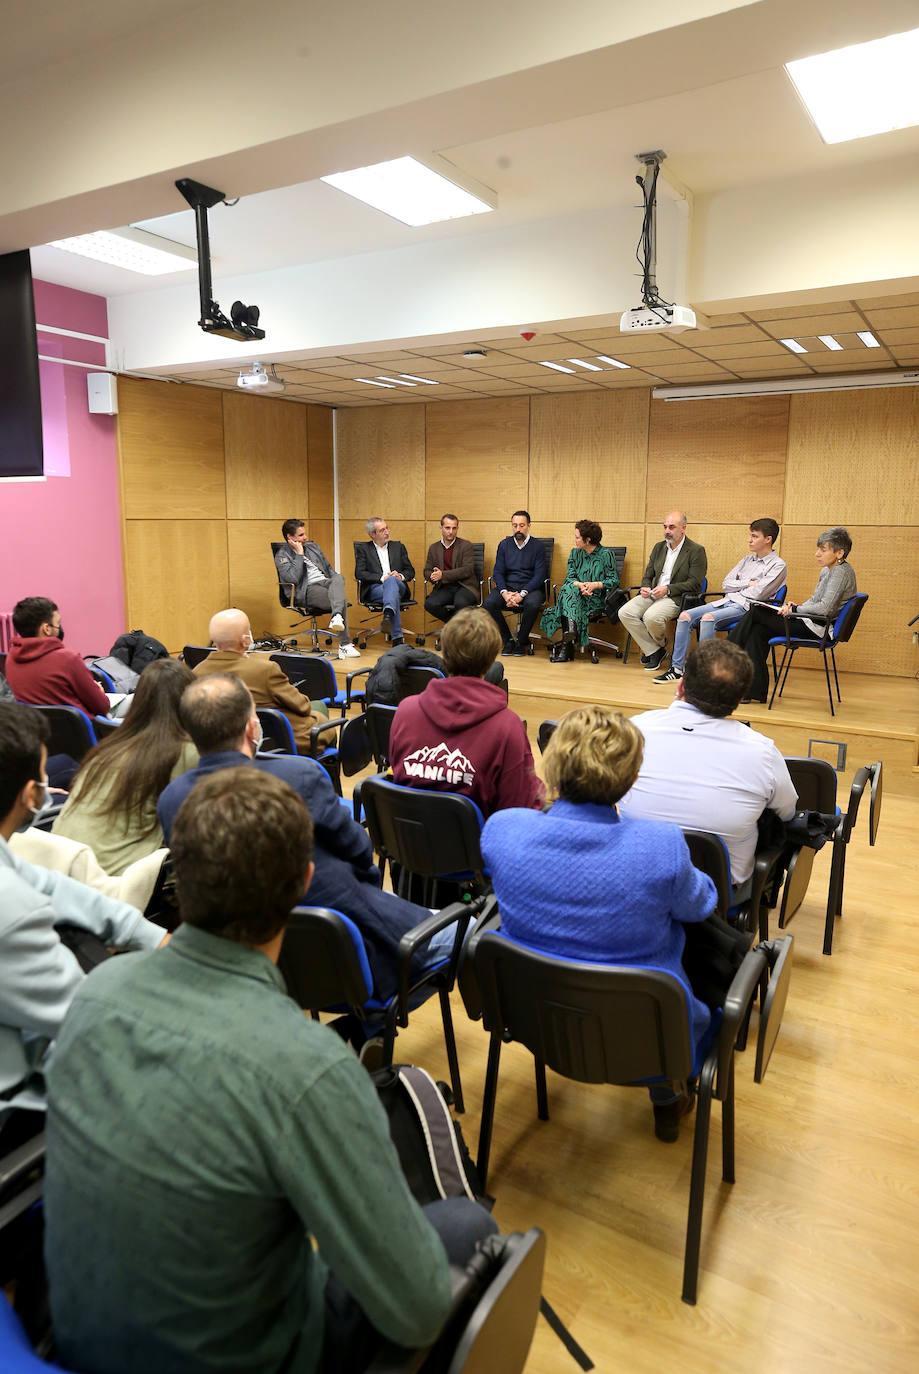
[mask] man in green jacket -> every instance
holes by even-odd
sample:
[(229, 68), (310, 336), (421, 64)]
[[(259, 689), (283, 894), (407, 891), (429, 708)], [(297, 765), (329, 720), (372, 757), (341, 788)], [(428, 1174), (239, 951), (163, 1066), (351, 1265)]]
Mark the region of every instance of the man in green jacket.
[(171, 836), (182, 924), (166, 949), (130, 960), (113, 959), (86, 979), (64, 1024), (51, 1070), (45, 1203), (51, 1304), (59, 1359), (86, 1374), (206, 1374), (236, 1370), (272, 1374), (363, 1369), (381, 1336), (414, 1347), (434, 1339), (450, 1304), (448, 1259), (463, 1263), (479, 1238), (497, 1229), (486, 1212), (468, 1199), (448, 1199), (422, 1211), (409, 1192), (371, 1081), (353, 1053), (331, 1029), (309, 1019), (287, 995), (277, 963), (288, 917), (312, 879), (312, 824), (303, 802), (284, 781), (254, 769), (232, 769), (202, 779), (182, 805)]
[(640, 591), (619, 611), (619, 621), (640, 646), (642, 666), (647, 670), (656, 670), (667, 655), (666, 642), (667, 624), (679, 614), (684, 594), (700, 595), (707, 568), (707, 555), (704, 547), (686, 537), (687, 518), (683, 512), (673, 511), (663, 519), (664, 538), (653, 546), (642, 580)]

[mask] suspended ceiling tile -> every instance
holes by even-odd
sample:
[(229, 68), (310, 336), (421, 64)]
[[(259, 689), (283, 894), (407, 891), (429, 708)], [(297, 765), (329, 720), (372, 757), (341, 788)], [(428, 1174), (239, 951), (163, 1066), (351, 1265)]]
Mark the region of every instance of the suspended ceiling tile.
[(762, 327), (775, 338), (789, 337), (800, 339), (825, 334), (835, 335), (839, 332), (853, 332), (865, 327), (862, 315), (854, 311), (843, 313), (823, 314), (792, 317), (778, 321), (765, 321)]
[(750, 319), (758, 322), (785, 321), (791, 319), (825, 315), (842, 314), (851, 310), (852, 303), (846, 300), (818, 305), (810, 305), (775, 307), (747, 311), (746, 313)]

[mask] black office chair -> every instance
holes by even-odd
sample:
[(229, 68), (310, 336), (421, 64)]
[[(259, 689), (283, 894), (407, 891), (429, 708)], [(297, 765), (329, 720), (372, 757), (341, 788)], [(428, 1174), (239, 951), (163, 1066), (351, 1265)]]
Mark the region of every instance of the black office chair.
[(723, 1010), (697, 1045), (692, 1042), (687, 990), (671, 974), (645, 969), (570, 962), (537, 953), (489, 930), (471, 935), (470, 950), (481, 988), (484, 1026), (490, 1038), (477, 1161), (482, 1187), (486, 1188), (501, 1049), (505, 1041), (517, 1041), (533, 1053), (539, 1119), (548, 1120), (546, 1068), (578, 1082), (635, 1086), (662, 1080), (697, 1095), (697, 1103), (684, 1264), (682, 1299), (690, 1305), (696, 1302), (706, 1163), (712, 1099), (722, 1102), (722, 1177), (734, 1183), (734, 1056), (737, 1039), (747, 1019), (759, 984), (769, 972), (769, 986), (760, 1012), (754, 1080), (759, 1083), (765, 1075), (782, 1018), (791, 970), (792, 939), (764, 943), (749, 951), (726, 996)]
[[(292, 912), (284, 936), (278, 964), (291, 997), (317, 1020), (320, 1010), (349, 1011), (361, 1021), (378, 1017), (383, 1020), (383, 1065), (391, 1064), (396, 1028), (408, 1026), (410, 1000), (424, 987), (439, 993), (445, 1044), (457, 1112), (464, 1111), (463, 1097), (449, 997), (454, 984), (459, 953), (470, 920), (479, 910), (481, 901), (455, 904), (431, 915), (401, 938), (398, 953), (399, 975), (397, 993), (385, 1002), (374, 994), (372, 974), (364, 943), (357, 925), (342, 913), (322, 908), (298, 907)], [(436, 933), (456, 927), (452, 954), (442, 964), (419, 977), (412, 967), (413, 960)]]
[(453, 1293), (450, 1311), (434, 1344), (421, 1350), (409, 1350), (389, 1345), (373, 1357), (366, 1374), (523, 1374), (539, 1312), (546, 1243), (544, 1234), (536, 1227), (523, 1234), (493, 1235), (480, 1244), (465, 1270), (450, 1268)]
[[(326, 646), (334, 644), (334, 635), (328, 631), (320, 632), (318, 625), (318, 615), (331, 614), (331, 612), (315, 612), (307, 606), (295, 604), (295, 584), (283, 582), (278, 573), (279, 589), (279, 602), (283, 609), (292, 611), (300, 617), (298, 621), (290, 623), (289, 628), (299, 631), (305, 629), (310, 639), (313, 652), (318, 653), (322, 652), (319, 647), (320, 633), (324, 633)], [(271, 541), (271, 549), (273, 562), (278, 551), (286, 546), (283, 542)]]
[[(347, 709), (350, 704), (346, 692), (339, 687), (334, 668), (327, 657), (313, 654), (301, 654), (294, 652), (276, 652), (269, 655), (270, 661), (278, 665), (294, 686), (311, 701), (324, 701), (330, 708)], [(354, 692), (351, 699), (360, 700), (364, 693)]]
[(682, 832), (688, 848), (693, 866), (708, 875), (715, 884), (718, 900), (716, 913), (726, 920), (732, 904), (732, 893), (729, 857), (723, 840), (713, 833), (683, 827)]
[[(798, 795), (798, 810), (817, 812), (829, 818), (836, 817), (838, 826), (840, 815), (837, 805), (837, 782), (835, 770), (827, 761), (816, 758), (785, 757), (785, 762)], [(816, 850), (803, 844), (793, 852), (787, 862), (787, 874), (782, 891), (778, 923), (780, 929), (788, 926), (800, 907), (808, 890)], [(831, 865), (831, 875), (828, 893), (828, 909), (833, 900), (833, 865)]]
[(47, 748), (49, 756), (60, 754), (68, 755), (78, 763), (98, 743), (91, 718), (81, 708), (64, 705), (35, 705), (34, 708), (42, 713), (50, 729), (50, 737)]
[(93, 730), (98, 742), (100, 742), (108, 736), (114, 733), (120, 728), (123, 723), (123, 719), (103, 716), (93, 716), (92, 723)]
[[(369, 601), (367, 597), (371, 583), (357, 583), (358, 600), (361, 607), (371, 613), (360, 622), (361, 627), (368, 626), (375, 620), (376, 624), (367, 629), (361, 628), (358, 641), (358, 648), (365, 649), (368, 640), (377, 634), (384, 634), (386, 638), (390, 638), (389, 630), (383, 623), (383, 607)], [(415, 592), (416, 579), (413, 578), (405, 583), (409, 590), (409, 597), (401, 601), (401, 613), (416, 605)], [(356, 567), (358, 545), (366, 541), (354, 540), (353, 544)], [(416, 637), (419, 644), (424, 644), (424, 634)]]
[[(801, 650), (818, 651), (822, 656), (831, 713), (835, 717), (835, 710), (827, 656), (832, 662), (837, 701), (841, 704), (841, 699), (835, 655), (835, 647), (848, 641), (852, 635), (868, 598), (867, 594), (860, 593), (847, 600), (840, 609), (831, 625), (827, 623), (821, 638), (817, 640), (798, 638), (792, 635), (787, 620), (784, 626), (784, 634), (772, 637), (768, 643), (771, 651), (774, 681), (768, 704), (770, 711), (777, 694), (781, 698), (795, 654)], [(780, 666), (776, 669), (776, 650), (780, 646), (784, 650)]]
[[(552, 588), (551, 579), (552, 563), (554, 555), (554, 537), (531, 536), (544, 546), (545, 554), (546, 575), (543, 585), (543, 592), (544, 600), (542, 610), (544, 610), (551, 604), (550, 600)], [(535, 646), (532, 641), (536, 639), (542, 640), (542, 636), (535, 630), (531, 630), (530, 641), (527, 647), (527, 653), (532, 656), (535, 652)], [(516, 619), (515, 634), (519, 635), (522, 613), (517, 610)], [(489, 592), (493, 590), (495, 585), (493, 575), (488, 578)]]
[(185, 662), (189, 669), (193, 670), (194, 668), (214, 651), (214, 646), (203, 646), (187, 644), (184, 647), (180, 657)]
[[(479, 596), (476, 605), (481, 607), (484, 597), (484, 571), (485, 545), (484, 541), (473, 541), (472, 546), (473, 551), (474, 575), (479, 587)], [(425, 599), (435, 585), (425, 578), (423, 586)], [(455, 605), (451, 602), (445, 606), (444, 610), (448, 617), (455, 612)], [(434, 630), (435, 648), (439, 650), (441, 630)], [(418, 639), (423, 643), (430, 632), (426, 630)]]
[(456, 793), (431, 791), (403, 786), (378, 776), (366, 779), (362, 787), (362, 799), (371, 839), (377, 853), (398, 869), (393, 885), (399, 895), (407, 895), (412, 876), (423, 883), (422, 905), (437, 906), (438, 882), (455, 883), (478, 895), (489, 889), (480, 847), (481, 830), (484, 823), (480, 809), (470, 798)]
[(558, 720), (548, 719), (541, 722), (538, 728), (537, 743), (541, 754), (543, 754), (558, 724)]
[(445, 673), (436, 668), (422, 665), (410, 665), (405, 675), (402, 692), (402, 698), (421, 694), (431, 681), (445, 679)]

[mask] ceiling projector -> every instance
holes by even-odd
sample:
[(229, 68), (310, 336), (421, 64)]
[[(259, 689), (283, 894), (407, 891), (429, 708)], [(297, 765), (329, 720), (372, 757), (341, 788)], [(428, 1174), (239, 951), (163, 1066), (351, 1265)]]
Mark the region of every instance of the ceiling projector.
[(638, 307), (628, 310), (621, 315), (619, 328), (622, 333), (666, 331), (676, 333), (696, 327), (696, 316), (691, 308), (684, 306), (663, 304), (654, 308)]
[(285, 383), (276, 376), (273, 365), (270, 371), (264, 368), (260, 362), (255, 362), (252, 367), (251, 371), (240, 371), (237, 380), (237, 386), (246, 390), (264, 393), (282, 393), (285, 389)]

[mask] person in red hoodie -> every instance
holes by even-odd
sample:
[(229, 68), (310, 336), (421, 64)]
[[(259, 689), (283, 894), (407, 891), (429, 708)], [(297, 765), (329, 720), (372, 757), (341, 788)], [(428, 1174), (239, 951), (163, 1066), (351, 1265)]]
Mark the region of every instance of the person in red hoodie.
[(442, 632), (442, 654), (448, 677), (429, 682), (423, 693), (406, 698), (399, 705), (393, 719), (390, 738), (390, 757), (396, 783), (429, 790), (459, 792), (470, 797), (487, 817), (496, 811), (511, 807), (538, 809), (542, 804), (545, 789), (535, 773), (533, 759), (523, 722), (508, 706), (504, 690), (482, 679), (501, 649), (501, 636), (487, 612), (477, 608), (461, 610), (448, 621)]
[(6, 677), (15, 697), (20, 701), (36, 705), (67, 705), (80, 708), (90, 715), (107, 715), (110, 710), (109, 698), (92, 676), (78, 652), (64, 648), (61, 620), (58, 607), (45, 597), (28, 597), (17, 602), (12, 614), (15, 633), (6, 661)]

